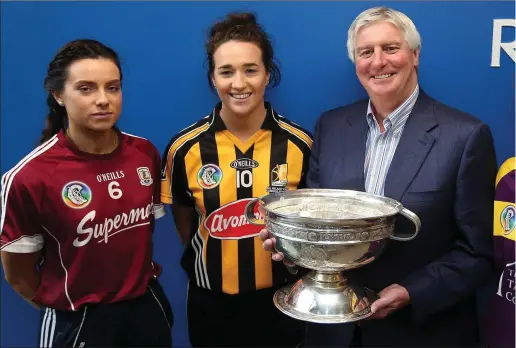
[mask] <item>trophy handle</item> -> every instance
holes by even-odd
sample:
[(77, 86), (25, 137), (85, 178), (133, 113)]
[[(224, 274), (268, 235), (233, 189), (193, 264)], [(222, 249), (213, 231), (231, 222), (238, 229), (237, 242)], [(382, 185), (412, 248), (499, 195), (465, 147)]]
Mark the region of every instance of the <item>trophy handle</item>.
[(405, 208), (403, 208), (399, 213), (409, 219), (414, 223), (415, 227), (415, 232), (413, 235), (405, 237), (391, 235), (390, 238), (391, 239), (399, 241), (409, 241), (415, 238), (417, 235), (421, 227), (421, 222), (419, 218), (416, 214), (409, 210)]
[(264, 226), (265, 224), (263, 220), (261, 219), (257, 219), (254, 214), (255, 205), (260, 201), (261, 197), (260, 197), (250, 200), (244, 209), (246, 220), (247, 218), (248, 222), (254, 225)]

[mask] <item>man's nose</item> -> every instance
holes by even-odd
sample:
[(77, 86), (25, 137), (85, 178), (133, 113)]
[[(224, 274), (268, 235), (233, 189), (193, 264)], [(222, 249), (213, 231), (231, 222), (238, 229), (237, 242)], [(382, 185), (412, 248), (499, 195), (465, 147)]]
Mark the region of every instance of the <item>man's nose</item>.
[(385, 53), (380, 49), (376, 49), (373, 54), (371, 66), (375, 69), (378, 70), (382, 68), (386, 65), (386, 60)]

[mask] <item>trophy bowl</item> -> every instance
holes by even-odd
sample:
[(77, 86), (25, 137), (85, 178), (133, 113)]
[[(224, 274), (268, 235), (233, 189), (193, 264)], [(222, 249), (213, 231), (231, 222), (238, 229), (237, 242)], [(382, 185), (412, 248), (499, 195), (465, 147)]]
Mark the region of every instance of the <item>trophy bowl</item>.
[[(380, 256), (388, 240), (408, 241), (415, 238), (421, 227), (419, 217), (395, 200), (358, 191), (329, 189), (301, 189), (270, 194), (250, 201), (245, 209), (245, 216), (250, 223), (263, 226), (276, 240), (276, 249), (284, 254), (285, 259), (311, 271), (296, 282), (285, 286), (276, 291), (274, 298), (274, 305), (285, 314), (300, 320), (319, 323), (345, 323), (364, 319), (372, 314), (370, 306), (379, 297), (373, 291), (357, 284), (349, 284), (342, 272), (368, 264)], [(407, 236), (394, 236), (394, 224), (398, 214), (403, 215), (415, 224), (415, 233)]]

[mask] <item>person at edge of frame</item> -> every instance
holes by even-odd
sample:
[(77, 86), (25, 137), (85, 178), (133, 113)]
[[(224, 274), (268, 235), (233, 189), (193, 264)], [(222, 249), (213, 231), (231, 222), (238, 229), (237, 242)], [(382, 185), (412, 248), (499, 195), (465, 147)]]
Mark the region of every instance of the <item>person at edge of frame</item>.
[(496, 285), (491, 294), (483, 320), (484, 328), (484, 338), (486, 347), (499, 348), (510, 348), (515, 347), (515, 319), (516, 313), (515, 276), (516, 269), (515, 254), (516, 226), (516, 202), (515, 195), (516, 173), (516, 157), (510, 157), (500, 166), (496, 179), (496, 192), (494, 204), (493, 234), (494, 238), (494, 249), (496, 272)]

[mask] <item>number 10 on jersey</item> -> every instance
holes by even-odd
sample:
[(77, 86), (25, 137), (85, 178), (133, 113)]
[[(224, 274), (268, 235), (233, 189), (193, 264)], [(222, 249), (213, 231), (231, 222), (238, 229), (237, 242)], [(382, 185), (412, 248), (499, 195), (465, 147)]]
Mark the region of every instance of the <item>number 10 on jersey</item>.
[(236, 178), (237, 188), (242, 188), (240, 187), (248, 188), (252, 186), (253, 182), (252, 171), (247, 169), (245, 170), (237, 170), (236, 173)]

